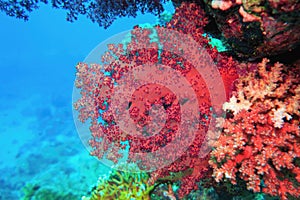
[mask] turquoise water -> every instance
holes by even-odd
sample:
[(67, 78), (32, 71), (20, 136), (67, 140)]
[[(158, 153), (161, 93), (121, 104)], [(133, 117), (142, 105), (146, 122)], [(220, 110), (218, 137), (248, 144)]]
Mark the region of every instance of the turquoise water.
[(30, 21), (25, 22), (0, 13), (0, 22), (1, 26), (0, 37), (1, 50), (0, 59), (0, 94), (0, 144), (1, 148), (0, 155), (0, 200), (29, 199), (34, 195), (42, 199), (80, 199), (96, 182), (99, 176), (109, 170), (93, 157), (89, 156), (88, 152), (82, 144), (77, 134), (72, 115), (72, 93), (75, 76), (75, 67), (77, 63), (84, 60), (91, 50), (104, 40), (117, 33), (131, 29), (134, 25), (144, 23), (156, 23), (156, 18), (151, 15), (139, 15), (136, 19), (131, 18), (118, 19), (110, 28), (106, 30), (91, 22), (84, 17), (80, 17), (78, 21), (70, 23), (65, 20), (65, 11), (51, 9), (50, 6), (44, 6), (30, 14)]

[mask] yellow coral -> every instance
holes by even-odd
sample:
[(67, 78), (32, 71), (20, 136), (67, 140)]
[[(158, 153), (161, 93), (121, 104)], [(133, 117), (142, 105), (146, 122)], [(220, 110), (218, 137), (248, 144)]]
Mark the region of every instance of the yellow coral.
[(113, 169), (109, 175), (110, 176), (101, 177), (99, 178), (97, 186), (92, 192), (91, 197), (82, 197), (82, 200), (106, 200), (111, 199), (111, 200), (115, 199), (134, 200), (150, 200), (150, 192), (154, 189), (155, 185), (149, 185), (148, 180), (149, 180), (149, 176), (146, 172), (138, 171), (136, 166), (132, 164), (133, 165), (123, 165)]

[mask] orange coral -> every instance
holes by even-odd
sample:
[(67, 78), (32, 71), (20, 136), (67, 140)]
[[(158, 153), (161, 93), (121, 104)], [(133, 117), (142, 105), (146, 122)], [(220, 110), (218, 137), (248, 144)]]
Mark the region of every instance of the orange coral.
[(248, 189), (257, 192), (261, 191), (274, 196), (278, 196), (282, 199), (288, 199), (288, 194), (299, 198), (300, 172), (299, 164), (295, 161), (300, 158), (300, 149), (299, 145), (300, 133), (299, 128), (300, 108), (299, 104), (300, 96), (300, 89), (299, 66), (288, 68), (280, 63), (276, 63), (272, 66), (268, 64), (269, 60), (264, 59), (257, 66), (257, 70), (240, 79), (236, 86), (237, 88), (230, 101), (224, 104), (223, 109), (229, 112), (229, 117), (225, 119), (223, 124), (219, 130), (223, 132), (214, 145), (214, 149), (211, 154), (210, 164), (214, 170), (213, 175), (217, 182), (226, 179), (230, 180), (232, 184), (236, 184), (236, 180), (237, 176), (246, 182)]

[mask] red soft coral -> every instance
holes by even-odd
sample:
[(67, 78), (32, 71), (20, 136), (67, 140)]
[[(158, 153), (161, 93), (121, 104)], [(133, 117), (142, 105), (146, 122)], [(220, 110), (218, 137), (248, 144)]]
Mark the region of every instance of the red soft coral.
[[(168, 177), (172, 174), (185, 174), (181, 178), (182, 183), (178, 194), (182, 197), (197, 188), (196, 182), (200, 180), (208, 169), (208, 150), (202, 147), (210, 124), (212, 124), (212, 113), (220, 111), (223, 103), (229, 95), (232, 88), (232, 83), (237, 77), (236, 67), (238, 63), (230, 57), (219, 53), (208, 44), (208, 39), (202, 35), (204, 32), (203, 27), (207, 24), (207, 20), (202, 9), (195, 4), (183, 3), (181, 7), (177, 8), (173, 19), (163, 27), (158, 26), (151, 29), (143, 29), (137, 26), (131, 31), (131, 41), (125, 45), (117, 44), (108, 46), (109, 50), (102, 58), (103, 65), (88, 65), (81, 63), (77, 66), (77, 76), (76, 85), (81, 91), (81, 98), (75, 103), (75, 107), (79, 112), (79, 117), (81, 121), (91, 120), (90, 130), (93, 134), (89, 144), (93, 149), (91, 154), (101, 159), (106, 158), (116, 163), (123, 157), (120, 152), (128, 142), (128, 161), (138, 163), (141, 169), (152, 171), (152, 182), (163, 177)], [(179, 80), (183, 83), (188, 83), (188, 87), (180, 85)], [(146, 80), (154, 82), (139, 83)], [(171, 75), (164, 75), (167, 71)], [(191, 169), (192, 173), (185, 173)], [(225, 89), (221, 83), (225, 83)], [(182, 76), (183, 80), (177, 78)], [(173, 181), (179, 180), (176, 177)]]

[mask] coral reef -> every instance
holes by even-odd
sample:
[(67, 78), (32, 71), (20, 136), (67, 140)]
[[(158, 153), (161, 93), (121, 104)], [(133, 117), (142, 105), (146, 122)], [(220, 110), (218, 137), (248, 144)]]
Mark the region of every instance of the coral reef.
[[(270, 0), (266, 1), (258, 0), (245, 1), (239, 0), (172, 0), (174, 6), (178, 6), (183, 2), (195, 2), (207, 11), (206, 13), (211, 17), (211, 22), (217, 26), (212, 28), (212, 30), (216, 34), (225, 39), (230, 45), (233, 51), (231, 53), (243, 59), (247, 59), (251, 60), (264, 57), (268, 57), (295, 50), (299, 46), (300, 30), (300, 15), (299, 13), (300, 5), (299, 1), (295, 0), (285, 1), (287, 0)], [(217, 33), (216, 30), (217, 28), (221, 34)]]
[[(150, 188), (159, 183), (166, 183), (169, 188), (161, 194), (169, 198), (181, 198), (198, 189), (197, 182), (211, 175), (210, 165), (213, 169), (213, 176), (217, 182), (228, 179), (233, 185), (240, 181), (246, 184), (247, 189), (256, 192), (255, 197), (260, 196), (260, 192), (286, 199), (291, 196), (298, 197), (299, 183), (299, 105), (300, 96), (299, 79), (299, 65), (287, 67), (279, 63), (269, 64), (267, 59), (263, 59), (261, 63), (241, 63), (212, 47), (212, 41), (204, 31), (209, 22), (207, 16), (198, 4), (183, 2), (177, 9), (171, 20), (164, 25), (158, 25), (152, 28), (135, 26), (126, 42), (108, 45), (108, 51), (101, 57), (103, 65), (81, 63), (77, 64), (76, 87), (81, 91), (81, 97), (73, 106), (79, 113), (79, 119), (85, 124), (89, 119), (92, 138), (89, 143), (92, 148), (91, 155), (118, 163), (124, 156), (120, 151), (128, 149), (128, 161), (136, 163), (141, 170), (148, 170), (150, 174), (147, 183)], [(245, 6), (252, 2), (214, 1), (205, 3), (220, 13), (234, 9), (238, 14), (229, 16), (235, 18), (225, 21), (234, 27), (219, 27), (227, 39), (238, 37), (246, 38), (232, 44), (241, 45), (239, 50), (242, 56), (254, 58), (266, 55), (272, 55), (294, 47), (298, 43), (297, 34), (283, 31), (278, 34), (275, 29), (270, 30), (270, 24), (278, 26), (277, 21), (272, 24), (269, 13), (253, 2), (259, 15), (249, 13), (253, 6)], [(209, 87), (202, 74), (198, 74), (196, 66), (200, 64), (204, 68), (216, 64), (224, 88), (226, 98), (223, 102), (223, 110), (227, 112), (227, 119), (219, 118), (213, 123), (217, 109), (213, 108)], [(155, 68), (159, 65), (167, 66), (185, 78), (196, 95), (196, 99), (189, 95), (179, 98), (170, 87), (162, 86), (160, 82), (139, 85), (137, 79), (156, 79), (158, 74), (162, 77), (163, 67)], [(202, 103), (193, 110), (199, 110), (200, 116), (193, 119), (191, 124), (198, 124), (197, 129), (190, 134), (188, 130), (191, 126), (187, 123), (179, 128), (182, 117), (190, 115), (192, 109), (183, 112), (182, 106), (194, 101)], [(202, 151), (201, 147), (207, 136), (213, 137), (221, 134), (210, 156), (199, 157)], [(299, 26), (287, 24), (289, 30), (298, 30)], [(217, 130), (207, 130), (210, 124), (217, 125)], [(175, 191), (170, 187), (179, 182), (179, 188)], [(176, 79), (174, 76), (163, 77), (171, 82)], [(209, 55), (209, 59), (201, 52), (199, 46)], [(185, 150), (170, 151), (186, 145)], [(95, 193), (95, 198), (100, 198), (99, 188)], [(174, 32), (178, 35), (183, 34), (179, 39), (169, 32)], [(214, 82), (218, 82), (216, 76), (209, 76)], [(141, 77), (135, 76), (141, 71), (145, 74)], [(163, 159), (156, 157), (158, 150)], [(239, 79), (234, 89), (233, 84), (238, 77)], [(159, 134), (153, 134), (160, 127)], [(217, 23), (220, 16), (215, 15)], [(183, 90), (179, 86), (176, 91)], [(227, 98), (230, 102), (224, 103)], [(132, 92), (127, 95), (125, 91)], [(199, 61), (194, 63), (190, 60)], [(238, 74), (243, 75), (240, 79)], [(238, 192), (245, 188), (241, 187)], [(239, 34), (234, 36), (229, 34)]]
[(214, 18), (218, 27), (222, 34), (227, 40), (233, 49), (235, 54), (241, 57), (254, 58), (259, 58), (274, 55), (295, 49), (299, 45), (300, 31), (300, 15), (299, 13), (300, 5), (299, 1), (293, 0), (290, 1), (282, 0), (277, 1), (273, 0), (266, 1), (256, 0), (249, 1), (235, 0), (204, 0), (209, 12)]
[(214, 145), (215, 147), (211, 154), (210, 164), (214, 170), (213, 175), (216, 181), (228, 180), (233, 184), (237, 184), (237, 178), (244, 180), (247, 185), (247, 189), (256, 192), (262, 192), (274, 196), (278, 196), (284, 200), (289, 199), (289, 196), (299, 197), (300, 175), (300, 167), (299, 162), (300, 152), (299, 145), (300, 133), (299, 126), (300, 108), (299, 104), (300, 100), (300, 79), (299, 75), (300, 65), (298, 64), (288, 67), (278, 63), (270, 64), (268, 59), (263, 59), (261, 63), (257, 64), (257, 69), (240, 79), (236, 85), (236, 91), (229, 101), (223, 105), (223, 109), (228, 112), (228, 118), (219, 120), (224, 122), (219, 124), (222, 133), (220, 137)]

